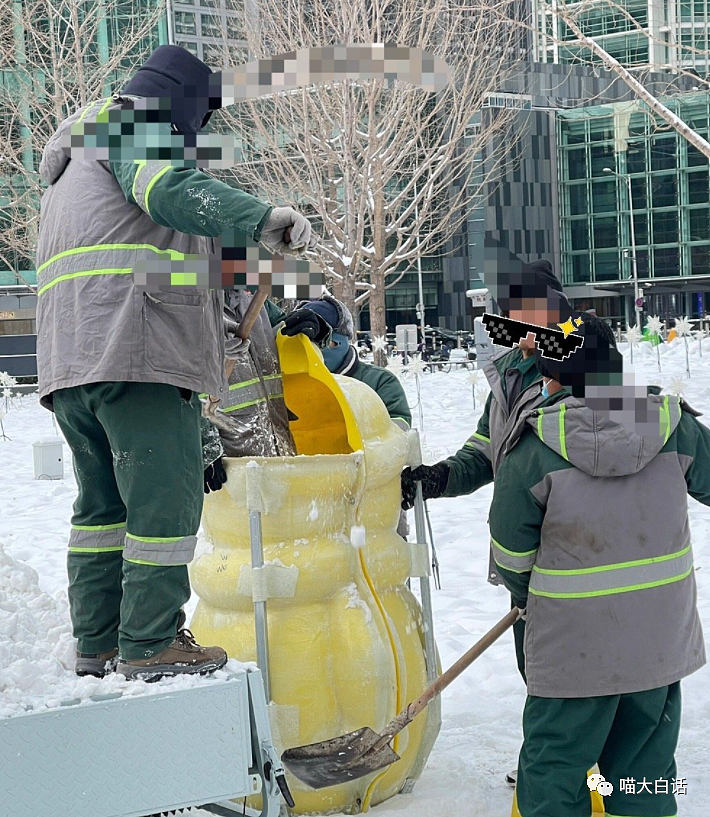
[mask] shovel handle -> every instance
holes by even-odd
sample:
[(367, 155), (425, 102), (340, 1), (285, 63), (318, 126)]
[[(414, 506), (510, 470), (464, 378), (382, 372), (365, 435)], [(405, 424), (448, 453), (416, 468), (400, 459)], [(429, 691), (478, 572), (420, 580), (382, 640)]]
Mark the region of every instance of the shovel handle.
[[(236, 336), (243, 340), (248, 338), (254, 325), (267, 298), (267, 293), (259, 290), (254, 294), (240, 323), (235, 332)], [(221, 401), (219, 398), (209, 395), (206, 405), (205, 416), (214, 416), (217, 404)], [(236, 365), (236, 360), (232, 359), (227, 359), (225, 366), (225, 378), (228, 381), (232, 374)]]
[(424, 691), (420, 697), (408, 705), (383, 731), (382, 736), (372, 748), (374, 752), (388, 743), (394, 736), (400, 732), (436, 697), (460, 675), (487, 649), (523, 616), (525, 611), (515, 607), (495, 625), (475, 644), (445, 672)]
[(241, 321), (236, 331), (236, 336), (244, 340), (248, 338), (255, 323), (267, 298), (267, 293), (259, 290), (253, 296)]

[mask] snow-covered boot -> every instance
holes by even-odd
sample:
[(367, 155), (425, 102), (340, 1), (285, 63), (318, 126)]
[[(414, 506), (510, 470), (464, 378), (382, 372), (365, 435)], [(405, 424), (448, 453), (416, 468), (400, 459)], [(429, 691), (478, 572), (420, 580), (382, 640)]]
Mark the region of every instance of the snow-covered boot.
[(222, 668), (228, 660), (227, 654), (221, 647), (203, 647), (197, 644), (193, 635), (188, 629), (181, 629), (174, 640), (166, 649), (147, 659), (118, 660), (117, 672), (132, 680), (156, 681), (161, 678), (184, 674), (208, 674)]
[(110, 651), (98, 654), (93, 654), (77, 653), (75, 664), (75, 673), (79, 676), (91, 676), (102, 678), (111, 672), (115, 671), (118, 660), (118, 649), (114, 649)]
[[(118, 649), (114, 648), (113, 650), (98, 654), (77, 653), (75, 664), (75, 673), (79, 676), (92, 676), (102, 678), (106, 675), (115, 671), (118, 663)], [(182, 608), (179, 612), (176, 630), (178, 632), (183, 629), (186, 622), (186, 615)]]

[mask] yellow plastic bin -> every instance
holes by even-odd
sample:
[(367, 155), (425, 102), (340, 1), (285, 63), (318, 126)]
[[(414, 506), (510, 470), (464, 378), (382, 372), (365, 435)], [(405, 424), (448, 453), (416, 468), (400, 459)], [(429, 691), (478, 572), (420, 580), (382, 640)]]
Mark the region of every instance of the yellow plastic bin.
[[(291, 425), (300, 456), (288, 458), (245, 458), (225, 460), (229, 480), (223, 490), (207, 495), (202, 523), (210, 546), (196, 557), (191, 569), (192, 584), (200, 599), (191, 626), (200, 642), (220, 644), (234, 657), (245, 662), (256, 660), (253, 598), (267, 598), (273, 738), (279, 750), (324, 740), (366, 725), (379, 730), (427, 685), (422, 609), (405, 582), (413, 573), (413, 547), (398, 536), (400, 473), (409, 458), (410, 437), (392, 423), (378, 395), (362, 382), (330, 375), (315, 348), (303, 337), (280, 340), (286, 404), (300, 418)], [(409, 778), (418, 776), (441, 724), (436, 707), (409, 726), (394, 743), (401, 760), (382, 773), (315, 792), (292, 777), (288, 778), (296, 803), (295, 813), (361, 812), (399, 792)], [(246, 490), (246, 467), (252, 461), (259, 466), (265, 568), (252, 572)]]

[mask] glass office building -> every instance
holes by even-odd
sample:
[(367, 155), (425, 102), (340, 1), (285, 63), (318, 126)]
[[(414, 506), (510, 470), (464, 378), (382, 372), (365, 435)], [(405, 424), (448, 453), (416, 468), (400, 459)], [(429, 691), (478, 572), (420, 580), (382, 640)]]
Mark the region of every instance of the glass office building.
[[(645, 312), (670, 317), (681, 313), (699, 317), (710, 311), (710, 193), (707, 158), (671, 128), (659, 123), (636, 102), (557, 112), (558, 165), (561, 232), (562, 277), (566, 285), (599, 284), (630, 295), (632, 271), (632, 247), (635, 243), (639, 280), (646, 294)], [(710, 98), (706, 93), (688, 93), (666, 103), (687, 124), (707, 139)], [(632, 195), (629, 202), (628, 178)]]

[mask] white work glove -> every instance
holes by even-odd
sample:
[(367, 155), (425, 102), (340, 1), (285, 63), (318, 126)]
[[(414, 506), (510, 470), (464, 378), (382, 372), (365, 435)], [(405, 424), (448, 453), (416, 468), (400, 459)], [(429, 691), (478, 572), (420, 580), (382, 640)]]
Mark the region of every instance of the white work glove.
[(272, 252), (281, 254), (285, 253), (296, 254), (301, 250), (314, 247), (316, 243), (316, 237), (311, 230), (311, 225), (307, 218), (291, 207), (275, 207), (270, 214), (262, 228), (261, 241)]

